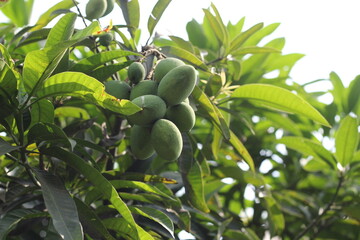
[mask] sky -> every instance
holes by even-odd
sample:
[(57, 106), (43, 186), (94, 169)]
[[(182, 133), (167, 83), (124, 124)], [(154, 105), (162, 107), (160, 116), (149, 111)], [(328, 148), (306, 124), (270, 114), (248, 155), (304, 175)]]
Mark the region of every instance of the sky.
[[(327, 78), (332, 70), (336, 72), (346, 85), (360, 73), (360, 16), (358, 12), (360, 5), (359, 0), (347, 0), (341, 1), (333, 0), (214, 0), (172, 0), (155, 30), (161, 34), (168, 35), (176, 35), (187, 39), (185, 25), (193, 18), (201, 22), (203, 18), (203, 8), (208, 8), (212, 1), (218, 9), (225, 23), (229, 21), (235, 23), (245, 16), (245, 29), (262, 22), (266, 25), (277, 22), (281, 23), (278, 29), (270, 35), (269, 40), (279, 37), (285, 37), (286, 41), (283, 53), (301, 53), (306, 55), (295, 66), (291, 74), (292, 79), (299, 83), (305, 83), (313, 80)], [(31, 23), (35, 23), (39, 15), (58, 2), (58, 0), (35, 0), (33, 17)], [(157, 0), (139, 0), (142, 14), (141, 27), (146, 30), (147, 20), (151, 11)], [(124, 24), (120, 10), (118, 6), (112, 15), (101, 19), (101, 24), (106, 26), (111, 16), (114, 24)], [(84, 11), (87, 0), (78, 0), (80, 9)], [(147, 40), (147, 32), (143, 31), (143, 38)], [(0, 13), (0, 22), (5, 21), (4, 17)]]

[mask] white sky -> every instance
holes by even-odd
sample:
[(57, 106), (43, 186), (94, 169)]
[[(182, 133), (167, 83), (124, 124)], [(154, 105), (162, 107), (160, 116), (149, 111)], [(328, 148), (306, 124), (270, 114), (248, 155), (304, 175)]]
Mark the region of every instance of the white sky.
[[(307, 55), (295, 65), (291, 75), (296, 82), (303, 83), (313, 80), (328, 77), (331, 71), (335, 71), (343, 80), (345, 85), (360, 73), (359, 59), (360, 53), (360, 0), (346, 0), (342, 1), (334, 0), (218, 0), (173, 0), (169, 6), (155, 30), (163, 34), (180, 36), (186, 38), (185, 24), (193, 18), (202, 22), (203, 14), (202, 8), (208, 8), (212, 1), (220, 12), (225, 23), (229, 21), (235, 23), (244, 16), (246, 17), (245, 26), (247, 28), (262, 21), (266, 25), (276, 22), (281, 22), (280, 27), (270, 36), (269, 40), (278, 37), (285, 37), (286, 43), (283, 53), (301, 53)], [(57, 0), (35, 0), (33, 19), (32, 24), (36, 21), (38, 16), (51, 6), (58, 2)], [(142, 14), (141, 27), (146, 30), (147, 19), (157, 0), (140, 0)], [(111, 16), (114, 24), (123, 24), (123, 19), (119, 7)], [(107, 26), (110, 16), (101, 20), (102, 25)], [(87, 0), (78, 0), (83, 11)], [(148, 37), (147, 31), (143, 31), (144, 40)], [(4, 21), (4, 17), (0, 14), (0, 22)]]

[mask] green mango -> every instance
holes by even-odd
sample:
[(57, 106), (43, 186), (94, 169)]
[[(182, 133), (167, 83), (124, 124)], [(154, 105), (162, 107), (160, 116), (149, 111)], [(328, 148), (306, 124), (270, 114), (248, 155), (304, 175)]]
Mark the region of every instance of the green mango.
[(101, 16), (103, 17), (107, 15), (113, 10), (115, 2), (115, 0), (107, 0), (107, 7), (103, 15)]
[(195, 86), (196, 80), (196, 72), (195, 68), (189, 65), (183, 65), (177, 67), (173, 69), (165, 75), (159, 84), (158, 91), (157, 95), (161, 97), (167, 104), (169, 106), (180, 104), (184, 100), (189, 97)]
[(110, 45), (114, 38), (112, 34), (110, 33), (106, 33), (100, 36), (99, 37), (99, 42), (101, 45), (106, 47)]
[(151, 141), (152, 145), (159, 157), (166, 160), (171, 161), (178, 159), (181, 153), (183, 145), (182, 137), (180, 132), (174, 123), (169, 120), (165, 119), (158, 119), (154, 124), (151, 131)]
[(164, 117), (166, 112), (166, 105), (164, 101), (159, 97), (155, 95), (143, 95), (132, 100), (133, 103), (142, 108), (142, 110), (131, 115), (127, 116), (127, 118), (130, 124), (134, 124), (144, 126), (148, 126), (155, 122), (157, 120)]
[(145, 79), (146, 75), (146, 71), (144, 67), (141, 63), (137, 62), (134, 62), (130, 64), (128, 70), (128, 77), (130, 81), (134, 84), (136, 84)]
[(125, 82), (116, 80), (112, 80), (104, 83), (105, 88), (105, 92), (119, 99), (129, 99), (131, 90), (131, 87)]
[(85, 13), (86, 11), (86, 18), (90, 20), (94, 19), (98, 19), (103, 16), (107, 8), (107, 1), (105, 0), (89, 0), (89, 1), (86, 6)]
[(130, 138), (130, 148), (133, 154), (136, 158), (140, 160), (144, 160), (152, 156), (155, 152), (155, 151), (151, 143), (151, 127), (146, 127), (137, 125), (133, 125), (131, 129)]
[(192, 129), (195, 124), (196, 117), (193, 108), (188, 104), (184, 102), (181, 103), (168, 108), (166, 113), (165, 118), (171, 121), (177, 126), (181, 133), (182, 132), (188, 132)]
[(140, 96), (147, 95), (156, 95), (157, 93), (158, 83), (154, 82), (156, 81), (148, 80), (142, 80), (136, 85), (132, 88), (130, 95), (130, 100), (132, 100)]
[(185, 65), (185, 63), (179, 59), (168, 57), (170, 58), (166, 58), (159, 61), (155, 67), (154, 72), (154, 79), (156, 82), (160, 82), (163, 77), (170, 71), (176, 67), (180, 66)]

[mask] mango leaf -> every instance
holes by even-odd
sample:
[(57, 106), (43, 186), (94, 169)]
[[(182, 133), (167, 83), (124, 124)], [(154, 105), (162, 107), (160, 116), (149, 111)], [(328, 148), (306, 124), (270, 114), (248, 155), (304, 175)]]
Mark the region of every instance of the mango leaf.
[(273, 23), (271, 24), (266, 26), (262, 28), (254, 33), (244, 42), (242, 46), (254, 46), (258, 45), (261, 40), (272, 33), (279, 27), (280, 23)]
[(181, 48), (173, 46), (166, 46), (161, 48), (162, 52), (163, 52), (167, 55), (169, 55), (177, 57), (193, 65), (194, 66), (203, 70), (207, 72), (208, 68), (205, 63), (192, 53)]
[(39, 181), (41, 185), (42, 192), (47, 210), (48, 210), (53, 221), (54, 226), (58, 233), (63, 236), (64, 240), (79, 240), (84, 239), (81, 223), (80, 223), (76, 206), (74, 201), (66, 189), (64, 185), (60, 179), (56, 176), (49, 173), (45, 171), (38, 170), (34, 170), (35, 174)]
[(43, 40), (45, 40), (47, 37), (51, 29), (47, 28), (42, 28), (44, 29), (35, 30), (37, 31), (28, 32), (22, 36), (22, 37), (19, 41), (16, 47), (19, 48), (28, 44), (29, 44)]
[(205, 48), (207, 45), (207, 38), (205, 34), (204, 30), (201, 24), (200, 24), (194, 19), (191, 20), (191, 21), (187, 23), (186, 28), (187, 33), (189, 40), (193, 45), (198, 47), (201, 48)]
[(234, 148), (240, 155), (249, 166), (252, 171), (255, 171), (255, 167), (254, 162), (251, 156), (246, 148), (242, 143), (238, 137), (230, 130), (230, 137), (229, 141)]
[(283, 215), (275, 199), (271, 196), (265, 196), (264, 198), (264, 202), (265, 208), (266, 208), (269, 215), (270, 232), (272, 236), (276, 235), (281, 234), (285, 227), (285, 220)]
[(21, 27), (27, 25), (29, 22), (33, 4), (34, 0), (26, 0), (28, 1), (22, 0), (11, 0), (11, 1), (1, 8), (1, 10), (17, 27)]
[(135, 37), (135, 33), (139, 26), (140, 18), (140, 9), (138, 0), (134, 0), (130, 1), (126, 0), (119, 0), (120, 6), (125, 20), (128, 27), (128, 30), (133, 38)]
[(79, 97), (85, 99), (90, 102), (102, 107), (121, 114), (127, 115), (131, 115), (140, 110), (138, 106), (134, 104), (130, 101), (125, 99), (117, 99), (110, 95), (105, 92), (105, 88), (103, 84), (97, 80), (83, 73), (77, 72), (62, 72), (51, 77), (45, 82), (43, 88), (36, 93), (39, 99), (45, 98), (53, 96), (70, 96)]
[(344, 167), (353, 161), (353, 157), (357, 149), (358, 144), (359, 140), (358, 123), (357, 119), (348, 115), (340, 122), (340, 126), (336, 133), (335, 138), (335, 146), (336, 150), (335, 155), (338, 162)]
[(0, 60), (0, 95), (4, 96), (4, 97), (9, 99), (13, 96), (14, 96), (17, 90), (17, 76), (14, 70), (5, 62), (1, 59)]
[(53, 104), (49, 101), (45, 99), (42, 99), (32, 104), (31, 113), (31, 122), (29, 128), (30, 128), (37, 123), (42, 122), (49, 123), (53, 123), (54, 121), (54, 108)]
[(330, 127), (329, 123), (327, 121), (318, 111), (302, 98), (286, 89), (275, 86), (264, 84), (249, 84), (241, 86), (232, 93), (232, 98), (238, 98), (248, 100), (252, 102), (260, 104), (266, 107), (282, 111), (289, 113), (298, 114), (308, 118), (321, 124), (325, 126)]
[[(175, 45), (172, 45), (175, 46), (180, 47), (180, 48), (185, 50), (194, 54), (194, 48), (191, 42), (187, 41), (180, 37), (174, 36), (169, 36), (169, 37), (172, 41), (172, 42), (170, 41), (165, 45), (161, 45), (163, 46), (167, 46), (166, 45), (170, 46), (169, 44), (173, 44), (174, 41)], [(166, 39), (162, 39), (165, 40), (166, 42)]]
[(148, 20), (148, 25), (147, 25), (150, 36), (153, 34), (153, 31), (155, 27), (160, 19), (163, 13), (164, 12), (171, 1), (172, 0), (158, 0), (158, 1), (154, 7)]
[(205, 201), (204, 188), (204, 184), (202, 171), (199, 163), (193, 157), (193, 150), (189, 139), (187, 135), (183, 134), (183, 148), (180, 156), (178, 159), (178, 164), (185, 188), (187, 198), (190, 203), (194, 207), (199, 210), (207, 213), (210, 211)]
[(246, 40), (251, 36), (262, 28), (263, 28), (264, 23), (260, 23), (255, 25), (249, 29), (241, 33), (237, 36), (234, 39), (231, 43), (230, 46), (230, 52), (228, 53), (232, 54), (232, 52), (236, 50), (243, 45)]
[(19, 208), (5, 214), (0, 220), (0, 240), (4, 240), (8, 239), (7, 236), (16, 226), (20, 221), (33, 218), (43, 217), (48, 216), (48, 213), (41, 212), (37, 210), (33, 209), (23, 209)]
[(38, 30), (44, 27), (51, 21), (55, 18), (60, 15), (60, 13), (56, 13), (57, 10), (68, 9), (72, 8), (74, 5), (74, 1), (72, 0), (63, 0), (52, 7), (42, 14), (36, 23), (34, 29), (33, 27), (32, 31)]
[(56, 157), (64, 161), (70, 166), (80, 173), (96, 187), (100, 190), (105, 198), (110, 201), (114, 208), (123, 216), (125, 220), (130, 226), (130, 228), (136, 237), (136, 239), (146, 239), (153, 240), (153, 238), (147, 233), (138, 225), (136, 223), (130, 211), (125, 203), (120, 197), (116, 190), (108, 180), (97, 170), (88, 164), (81, 158), (74, 154), (58, 147), (53, 147), (48, 149), (43, 150), (43, 153), (50, 156)]
[[(107, 228), (108, 229), (113, 231), (120, 235), (122, 238), (120, 239), (133, 239), (137, 237), (129, 224), (124, 218), (120, 218), (116, 217), (118, 218), (107, 218), (102, 220), (102, 221)], [(154, 238), (149, 238), (150, 235), (146, 236), (141, 236), (145, 238), (140, 238), (141, 240), (144, 239), (149, 240), (147, 239), (152, 239)]]
[(350, 82), (347, 93), (347, 113), (354, 112), (356, 105), (357, 107), (360, 103), (360, 96), (359, 92), (360, 86), (360, 75)]
[(336, 104), (340, 111), (343, 111), (345, 102), (344, 103), (345, 92), (345, 88), (342, 81), (338, 75), (334, 72), (331, 72), (330, 75), (330, 80), (333, 86), (333, 89), (329, 91), (332, 93), (334, 100), (335, 104)]
[(12, 146), (11, 144), (4, 140), (0, 137), (0, 156), (1, 156), (5, 154), (20, 148), (20, 146)]
[(89, 57), (85, 58), (82, 59), (70, 68), (70, 71), (75, 71), (80, 72), (89, 73), (96, 68), (110, 61), (121, 58), (129, 56), (141, 56), (141, 55), (134, 52), (119, 50), (113, 50), (111, 51), (107, 51), (95, 54)]
[(248, 54), (254, 54), (271, 53), (280, 53), (281, 51), (277, 49), (269, 47), (263, 47), (251, 46), (247, 46), (245, 47), (241, 47), (231, 53), (231, 55), (236, 56)]
[(90, 36), (99, 31), (101, 31), (101, 29), (100, 25), (98, 21), (92, 21), (90, 25), (83, 29), (79, 30), (77, 30), (73, 36), (71, 37), (72, 41), (74, 39), (81, 39)]
[(30, 129), (28, 133), (28, 142), (31, 143), (35, 142), (39, 144), (44, 141), (51, 143), (58, 146), (62, 144), (67, 147), (71, 148), (73, 147), (73, 143), (67, 136), (63, 130), (55, 124), (42, 122), (37, 122), (37, 123), (33, 125)]
[[(225, 50), (228, 46), (229, 38), (227, 31), (227, 30), (221, 19), (219, 15), (214, 16), (208, 9), (203, 9), (204, 13), (205, 13), (205, 17), (208, 21), (214, 33), (221, 45), (225, 46)], [(212, 7), (214, 11), (218, 14), (214, 5), (212, 3)]]
[(74, 29), (74, 25), (77, 17), (77, 13), (68, 13), (61, 18), (59, 20), (55, 25), (50, 31), (46, 42), (44, 48), (49, 47), (64, 41), (69, 40), (73, 33)]
[(162, 211), (158, 210), (155, 208), (143, 206), (137, 206), (133, 207), (130, 207), (130, 211), (131, 210), (133, 214), (138, 214), (150, 219), (158, 223), (159, 224), (169, 232), (173, 239), (174, 238), (174, 227), (173, 223), (169, 217), (164, 213)]
[(79, 199), (78, 198), (74, 198), (74, 199), (79, 216), (81, 222), (85, 229), (88, 229), (90, 235), (94, 238), (109, 240), (115, 240), (115, 238), (110, 234), (105, 225), (95, 212), (88, 206)]
[[(90, 116), (88, 112), (84, 109), (79, 107), (65, 106), (60, 106), (62, 107), (57, 107), (54, 111), (54, 115), (58, 118), (67, 118), (65, 117), (77, 118), (86, 120), (90, 119)], [(40, 101), (42, 101), (41, 99)]]
[(112, 65), (101, 66), (94, 70), (94, 71), (87, 73), (88, 75), (97, 79), (100, 81), (103, 81), (107, 79), (113, 75), (114, 74), (115, 74), (122, 69), (123, 69), (130, 65), (131, 63), (131, 61), (127, 62), (121, 63), (110, 64)]

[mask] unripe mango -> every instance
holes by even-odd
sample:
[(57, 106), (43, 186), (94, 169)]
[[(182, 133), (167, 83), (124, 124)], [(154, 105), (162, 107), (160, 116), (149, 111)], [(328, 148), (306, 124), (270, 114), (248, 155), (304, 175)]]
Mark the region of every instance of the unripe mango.
[(163, 118), (166, 112), (166, 105), (164, 101), (159, 97), (155, 95), (145, 95), (136, 98), (132, 100), (133, 103), (142, 108), (142, 110), (134, 114), (127, 116), (129, 123), (143, 126), (147, 126), (150, 125), (160, 118)]
[(188, 132), (192, 129), (195, 124), (196, 117), (194, 111), (190, 105), (184, 102), (181, 103), (168, 108), (166, 113), (165, 118), (173, 122), (181, 132)]
[(137, 159), (143, 160), (148, 158), (152, 156), (155, 152), (155, 151), (151, 143), (151, 128), (137, 125), (133, 125), (131, 129), (130, 138), (130, 147), (132, 152)]
[(131, 87), (125, 82), (116, 80), (112, 80), (104, 83), (105, 88), (105, 92), (119, 99), (129, 99), (130, 95)]
[(148, 80), (142, 80), (136, 85), (132, 88), (130, 95), (130, 100), (132, 100), (140, 96), (147, 95), (156, 95), (157, 93), (158, 83), (154, 82), (156, 81)]
[(102, 46), (106, 46), (106, 47), (110, 45), (114, 38), (112, 34), (110, 33), (106, 33), (102, 35), (99, 38), (99, 42)]
[(151, 143), (159, 157), (169, 161), (172, 161), (178, 159), (181, 153), (183, 145), (182, 138), (181, 134), (176, 125), (169, 120), (165, 119), (158, 119), (154, 124), (151, 131)]
[(154, 70), (154, 79), (156, 82), (160, 82), (163, 77), (170, 71), (176, 67), (180, 66), (185, 65), (185, 63), (179, 59), (168, 57), (170, 58), (163, 59), (159, 61)]
[(186, 99), (190, 95), (193, 90), (195, 86), (196, 78), (196, 71), (193, 66), (187, 65), (183, 65), (173, 69), (165, 75), (159, 84), (158, 89), (158, 94), (169, 106), (176, 105), (180, 103)]
[(134, 62), (130, 64), (128, 70), (128, 77), (131, 82), (135, 84), (139, 83), (140, 81), (145, 79), (146, 75), (146, 71), (144, 67), (141, 63), (137, 62)]
[(105, 0), (91, 0), (87, 3), (85, 11), (86, 13), (86, 18), (91, 20), (94, 19), (98, 19), (103, 16), (107, 8), (107, 1)]
[(115, 2), (115, 0), (107, 0), (107, 7), (103, 15), (101, 16), (103, 17), (107, 15), (113, 10)]

